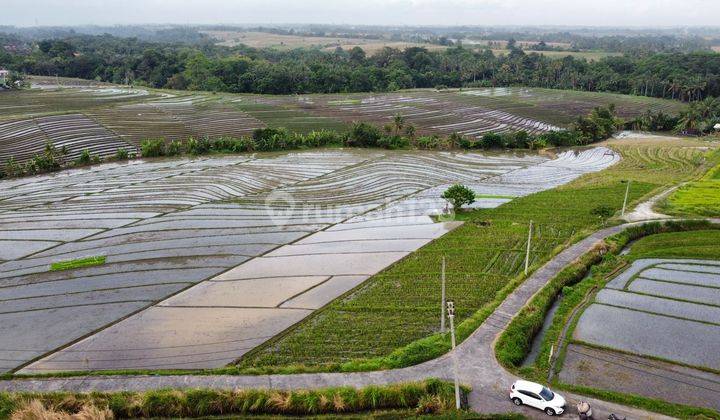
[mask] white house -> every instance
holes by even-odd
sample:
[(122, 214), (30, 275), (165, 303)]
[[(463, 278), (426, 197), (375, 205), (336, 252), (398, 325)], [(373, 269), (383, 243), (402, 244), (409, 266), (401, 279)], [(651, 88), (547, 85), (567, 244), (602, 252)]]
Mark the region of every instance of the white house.
[(0, 69), (0, 84), (5, 84), (10, 73), (8, 70)]
[(716, 123), (713, 128), (717, 131), (720, 130), (720, 123)]

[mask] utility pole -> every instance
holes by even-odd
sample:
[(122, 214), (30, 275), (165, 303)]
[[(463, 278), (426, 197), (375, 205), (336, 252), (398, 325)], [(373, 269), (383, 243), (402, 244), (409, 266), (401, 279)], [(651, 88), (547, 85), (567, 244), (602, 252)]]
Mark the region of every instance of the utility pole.
[(443, 256), (442, 260), (441, 283), (441, 317), (440, 332), (445, 334), (445, 316), (446, 294), (446, 284), (445, 269), (446, 265), (445, 261), (445, 257)]
[(529, 264), (529, 260), (531, 245), (531, 241), (533, 226), (533, 222), (534, 221), (530, 220), (529, 227), (527, 244), (525, 260), (525, 267), (524, 272), (526, 276), (528, 274)]
[(451, 340), (452, 348), (452, 353), (454, 376), (454, 386), (455, 394), (456, 410), (461, 408), (460, 396), (458, 367), (457, 360), (457, 356), (454, 351), (456, 347), (456, 342), (454, 324), (454, 313), (455, 309), (453, 301), (447, 301), (447, 309), (448, 315), (450, 322)]
[(622, 208), (621, 215), (624, 216), (626, 208), (629, 192), (631, 181), (629, 180), (628, 179), (627, 183), (625, 195)]

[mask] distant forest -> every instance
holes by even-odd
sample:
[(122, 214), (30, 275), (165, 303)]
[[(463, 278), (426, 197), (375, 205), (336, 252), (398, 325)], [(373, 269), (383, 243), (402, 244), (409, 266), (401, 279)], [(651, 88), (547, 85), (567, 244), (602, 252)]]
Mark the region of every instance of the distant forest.
[[(359, 48), (329, 52), (313, 48), (287, 51), (218, 46), (189, 31), (170, 28), (156, 36), (167, 37), (164, 41), (151, 41), (107, 35), (80, 35), (68, 33), (62, 38), (34, 40), (18, 35), (0, 35), (0, 66), (25, 74), (74, 77), (163, 88), (276, 94), (387, 91), (410, 88), (504, 86), (520, 85), (524, 86), (613, 92), (691, 101), (720, 96), (720, 54), (707, 51), (681, 52), (637, 52), (591, 61), (571, 57), (553, 58), (525, 51), (511, 45), (507, 54), (497, 55), (486, 49), (455, 46), (438, 52), (416, 47), (403, 50), (386, 48), (369, 57)], [(187, 41), (170, 42), (174, 35)]]

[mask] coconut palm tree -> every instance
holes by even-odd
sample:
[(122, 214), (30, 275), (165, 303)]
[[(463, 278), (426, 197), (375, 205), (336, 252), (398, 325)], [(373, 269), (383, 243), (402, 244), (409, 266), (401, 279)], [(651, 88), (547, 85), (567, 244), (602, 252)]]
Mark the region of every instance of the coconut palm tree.
[(694, 102), (689, 105), (687, 109), (681, 112), (680, 117), (677, 128), (679, 130), (692, 133), (697, 131), (698, 126), (702, 119), (702, 115), (698, 103)]
[(399, 113), (394, 116), (393, 120), (394, 134), (399, 136), (405, 126), (406, 120), (406, 119)]

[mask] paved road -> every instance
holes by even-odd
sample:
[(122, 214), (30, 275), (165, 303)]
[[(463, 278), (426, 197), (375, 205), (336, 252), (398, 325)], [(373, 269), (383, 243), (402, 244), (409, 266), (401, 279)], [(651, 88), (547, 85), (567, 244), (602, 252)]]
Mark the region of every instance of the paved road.
[[(597, 242), (622, 230), (627, 224), (600, 230), (563, 251), (533, 274), (508, 297), (474, 333), (453, 351), (437, 359), (406, 368), (374, 372), (241, 376), (214, 375), (144, 376), (116, 376), (0, 380), (0, 390), (15, 391), (108, 391), (131, 390), (139, 391), (164, 388), (209, 388), (224, 389), (247, 388), (307, 389), (345, 385), (360, 387), (368, 385), (420, 380), (431, 377), (452, 379), (452, 365), (454, 356), (458, 359), (461, 382), (472, 386), (473, 390), (469, 398), (471, 408), (477, 412), (494, 413), (517, 411), (532, 417), (545, 418), (544, 413), (527, 408), (516, 408), (508, 399), (508, 387), (517, 378), (499, 365), (494, 354), (494, 343), (499, 334), (532, 296), (568, 264), (591, 249)], [(585, 398), (590, 402), (598, 418), (606, 418), (611, 411), (633, 419), (651, 418), (656, 419), (664, 417), (658, 415), (617, 405)], [(572, 395), (566, 395), (571, 404), (580, 397)]]

